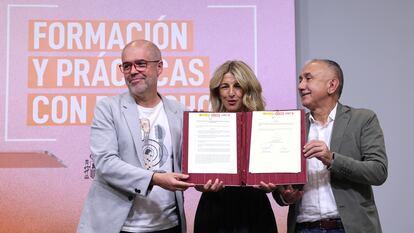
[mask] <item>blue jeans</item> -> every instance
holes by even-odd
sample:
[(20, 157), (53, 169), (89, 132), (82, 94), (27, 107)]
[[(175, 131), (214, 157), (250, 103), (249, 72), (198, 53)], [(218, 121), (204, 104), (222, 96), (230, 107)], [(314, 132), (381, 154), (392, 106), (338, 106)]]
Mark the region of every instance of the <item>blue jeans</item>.
[(298, 229), (297, 227), (296, 232), (297, 233), (345, 233), (345, 230), (343, 228), (333, 229), (328, 230), (316, 228), (306, 228)]

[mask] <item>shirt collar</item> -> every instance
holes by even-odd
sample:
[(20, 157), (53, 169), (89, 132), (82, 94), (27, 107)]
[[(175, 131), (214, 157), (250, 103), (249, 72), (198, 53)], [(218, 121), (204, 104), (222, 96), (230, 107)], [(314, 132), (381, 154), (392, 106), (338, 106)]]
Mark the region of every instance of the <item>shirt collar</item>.
[[(332, 109), (328, 116), (328, 120), (327, 123), (329, 123), (333, 121), (334, 121), (336, 115), (338, 103), (336, 103), (335, 107)], [(316, 122), (316, 121), (310, 112), (309, 116), (309, 120), (312, 124)]]

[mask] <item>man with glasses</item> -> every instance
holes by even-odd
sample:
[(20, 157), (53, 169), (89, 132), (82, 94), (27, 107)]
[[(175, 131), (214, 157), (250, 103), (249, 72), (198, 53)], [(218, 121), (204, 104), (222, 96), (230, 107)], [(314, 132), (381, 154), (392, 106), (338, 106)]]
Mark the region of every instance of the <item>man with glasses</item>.
[(91, 148), (96, 168), (96, 175), (88, 194), (78, 227), (78, 233), (108, 233), (131, 232), (186, 233), (182, 191), (195, 185), (184, 181), (189, 175), (180, 174), (183, 106), (177, 102), (165, 98), (157, 92), (157, 80), (163, 69), (163, 62), (159, 48), (151, 42), (144, 40), (136, 40), (126, 45), (122, 52), (122, 63), (119, 67), (124, 76), (129, 91), (120, 95), (106, 98), (98, 102), (95, 109), (91, 132)]

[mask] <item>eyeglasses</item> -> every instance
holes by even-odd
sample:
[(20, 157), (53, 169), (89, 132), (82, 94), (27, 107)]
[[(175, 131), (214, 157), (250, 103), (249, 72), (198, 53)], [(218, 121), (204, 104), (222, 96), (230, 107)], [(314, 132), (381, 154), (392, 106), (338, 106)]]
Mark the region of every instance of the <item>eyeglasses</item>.
[(134, 66), (137, 71), (144, 71), (147, 69), (148, 63), (153, 63), (151, 62), (157, 63), (161, 61), (162, 60), (149, 60), (139, 59), (141, 60), (137, 60), (132, 63), (130, 62), (125, 62), (119, 65), (119, 68), (122, 73), (126, 73), (127, 74), (131, 72), (132, 70), (132, 66)]

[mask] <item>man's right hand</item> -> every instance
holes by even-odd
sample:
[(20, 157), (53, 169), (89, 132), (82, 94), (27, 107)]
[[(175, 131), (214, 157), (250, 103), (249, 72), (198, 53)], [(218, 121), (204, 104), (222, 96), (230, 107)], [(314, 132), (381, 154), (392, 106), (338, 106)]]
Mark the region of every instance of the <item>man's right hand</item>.
[(172, 173), (168, 172), (166, 173), (154, 173), (153, 177), (152, 178), (152, 185), (156, 185), (161, 187), (167, 190), (174, 191), (183, 191), (190, 187), (194, 187), (196, 185), (192, 183), (188, 183), (182, 180), (184, 180), (189, 179), (189, 175), (185, 174), (177, 173)]
[(284, 188), (284, 189), (279, 191), (280, 194), (283, 199), (284, 202), (286, 202), (286, 204), (293, 204), (300, 200), (302, 197), (304, 193), (304, 191), (296, 189), (293, 188), (292, 185), (289, 185)]

